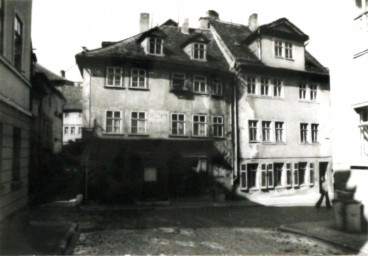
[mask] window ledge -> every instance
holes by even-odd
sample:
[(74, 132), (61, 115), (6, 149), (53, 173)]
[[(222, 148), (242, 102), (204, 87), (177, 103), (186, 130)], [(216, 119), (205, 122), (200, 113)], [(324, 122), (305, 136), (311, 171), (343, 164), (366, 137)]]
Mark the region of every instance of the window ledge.
[(212, 97), (217, 98), (222, 98), (223, 96), (224, 95), (216, 94), (211, 94)]
[(251, 192), (255, 191), (259, 191), (260, 189), (261, 188), (251, 187), (253, 188), (249, 188), (250, 193)]
[(256, 144), (260, 143), (260, 141), (249, 141), (250, 144)]
[(304, 145), (308, 146), (306, 145), (313, 146), (320, 146), (320, 143), (318, 142), (304, 142), (306, 143), (301, 142), (300, 145)]
[(151, 89), (147, 88), (143, 88), (129, 87), (129, 90), (137, 90), (144, 91), (148, 91)]
[(143, 137), (149, 137), (149, 134), (145, 134), (133, 133), (129, 133), (128, 136), (134, 137), (132, 136)]
[(299, 103), (305, 103), (314, 104), (318, 104), (320, 103), (316, 100), (309, 100), (299, 99)]
[(287, 187), (283, 185), (279, 185), (277, 186), (273, 187), (276, 189), (283, 189)]
[(104, 88), (109, 89), (118, 89), (119, 90), (126, 89), (126, 87), (122, 86), (109, 86), (105, 85)]
[(248, 97), (257, 98), (265, 99), (278, 100), (284, 100), (286, 99), (282, 96), (274, 96), (262, 95), (252, 94), (248, 94)]
[(126, 135), (122, 132), (123, 133), (114, 133), (104, 132), (101, 134), (108, 136), (123, 136)]
[(193, 91), (193, 94), (201, 96), (209, 96), (209, 93), (207, 92), (197, 92)]
[(198, 135), (192, 135), (193, 138), (204, 139), (209, 139), (209, 136), (205, 135), (204, 136)]
[(189, 136), (187, 135), (181, 135), (169, 134), (169, 137), (183, 138), (189, 138)]
[(216, 139), (220, 139), (221, 140), (226, 138), (223, 136), (212, 136), (212, 138)]
[(291, 58), (285, 58), (285, 60), (291, 61), (295, 61), (295, 59)]

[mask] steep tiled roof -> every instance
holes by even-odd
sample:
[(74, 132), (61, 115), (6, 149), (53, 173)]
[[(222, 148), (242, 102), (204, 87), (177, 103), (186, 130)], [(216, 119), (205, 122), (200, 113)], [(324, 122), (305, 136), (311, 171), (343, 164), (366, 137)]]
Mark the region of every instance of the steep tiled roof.
[(252, 33), (248, 27), (243, 25), (231, 23), (224, 22), (217, 20), (210, 20), (210, 23), (214, 28), (226, 45), (236, 60), (251, 64), (260, 65), (264, 65), (257, 57), (247, 46), (243, 41)]
[(62, 93), (66, 99), (67, 101), (65, 107), (64, 105), (64, 110), (77, 110), (82, 111), (82, 91), (83, 87), (67, 86), (63, 86), (59, 88)]
[[(77, 54), (76, 58), (78, 63), (79, 58), (80, 59), (91, 57), (112, 57), (153, 61), (157, 61), (175, 64), (187, 65), (193, 67), (200, 67), (214, 69), (228, 70), (229, 66), (226, 61), (214, 39), (212, 34), (209, 30), (193, 29), (189, 29), (189, 34), (185, 34), (181, 32), (180, 28), (171, 25), (162, 25), (151, 29), (154, 30), (158, 29), (167, 36), (163, 46), (164, 56), (158, 56), (146, 54), (139, 42), (141, 38), (142, 34), (139, 34), (130, 38), (115, 43), (106, 47), (88, 51)], [(194, 37), (202, 35), (209, 40), (207, 47), (207, 61), (191, 60), (189, 56), (184, 51), (182, 44)]]
[[(254, 35), (247, 26), (241, 25), (239, 24), (229, 23), (213, 19), (212, 18), (209, 22), (220, 36), (236, 60), (241, 64), (256, 65), (265, 66), (257, 57), (248, 47), (245, 43), (246, 39)], [(323, 73), (328, 73), (328, 70), (315, 59), (309, 52), (305, 50), (305, 54), (306, 70), (309, 71)], [(309, 37), (306, 35), (294, 25), (285, 18), (281, 18), (271, 23), (260, 26), (260, 28), (266, 28), (268, 29), (277, 27), (282, 30), (283, 29), (282, 25), (286, 23), (289, 25), (291, 30), (295, 31), (298, 35), (304, 38)]]
[(57, 75), (51, 71), (41, 65), (37, 63), (35, 67), (35, 72), (37, 72), (45, 74), (48, 79), (55, 85), (65, 84), (69, 84), (71, 85), (74, 83), (70, 81), (58, 75)]
[[(38, 77), (42, 77), (42, 79), (47, 80), (46, 85), (52, 92), (56, 94), (60, 97), (65, 100), (65, 98), (62, 93), (55, 88), (54, 83), (56, 80), (59, 81), (61, 77), (59, 77), (41, 65), (37, 63), (36, 63), (34, 67), (36, 80), (34, 80), (36, 83), (34, 86), (35, 89), (40, 89), (39, 86), (41, 85), (37, 84), (37, 76)], [(71, 83), (71, 82), (65, 79), (63, 80), (67, 81)]]

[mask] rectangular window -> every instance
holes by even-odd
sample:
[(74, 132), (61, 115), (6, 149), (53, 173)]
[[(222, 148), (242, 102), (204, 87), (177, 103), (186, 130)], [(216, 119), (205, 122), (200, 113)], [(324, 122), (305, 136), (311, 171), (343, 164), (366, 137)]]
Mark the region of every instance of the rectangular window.
[(131, 88), (138, 88), (142, 89), (147, 88), (146, 71), (147, 70), (141, 69), (132, 69), (131, 86)]
[(292, 174), (291, 163), (287, 163), (286, 166), (286, 185), (287, 187), (291, 187), (292, 185)]
[(282, 41), (275, 41), (275, 56), (278, 57), (282, 57), (283, 48), (283, 44)]
[(267, 79), (261, 79), (261, 95), (266, 96), (270, 95), (269, 94), (269, 80)]
[(294, 187), (300, 186), (299, 185), (299, 170), (298, 163), (296, 163), (294, 164), (293, 177), (293, 181)]
[(317, 85), (315, 84), (311, 84), (310, 87), (310, 98), (313, 102), (314, 101), (317, 99)]
[(271, 140), (270, 136), (271, 132), (271, 122), (269, 121), (263, 121), (262, 124), (262, 138), (264, 142), (270, 142)]
[(224, 134), (223, 128), (224, 130), (223, 126), (224, 122), (223, 121), (223, 117), (221, 116), (214, 116), (213, 115), (212, 120), (213, 136), (216, 137), (223, 137), (223, 132)]
[(284, 122), (275, 122), (275, 134), (276, 142), (280, 143), (283, 142), (284, 142)]
[(301, 143), (306, 143), (308, 142), (307, 138), (308, 132), (308, 124), (306, 123), (301, 123), (300, 126), (300, 133)]
[(248, 189), (248, 182), (247, 165), (245, 164), (241, 164), (240, 167), (240, 173), (241, 183), (240, 185), (242, 189)]
[(119, 67), (107, 67), (106, 84), (106, 86), (111, 87), (123, 87), (123, 69)]
[(78, 127), (78, 134), (81, 134), (82, 132), (82, 127)]
[(293, 57), (293, 47), (291, 43), (286, 43), (285, 41), (285, 58), (288, 59), (292, 59)]
[(106, 124), (105, 131), (108, 133), (121, 133), (122, 129), (121, 130), (122, 120), (122, 115), (120, 111), (106, 111)]
[(258, 187), (257, 182), (257, 176), (258, 168), (258, 164), (248, 164), (248, 182), (249, 188), (256, 188)]
[(250, 120), (249, 121), (249, 138), (250, 142), (254, 142), (258, 141), (257, 127), (258, 121)]
[(274, 90), (274, 97), (281, 97), (282, 88), (282, 84), (281, 80), (274, 80), (274, 85), (273, 90), (274, 88), (273, 92)]
[(75, 133), (75, 127), (71, 127), (70, 132), (70, 134), (74, 135)]
[(207, 116), (205, 115), (193, 115), (193, 136), (207, 136)]
[(151, 38), (149, 38), (149, 53), (152, 54), (158, 55), (162, 55), (163, 41), (161, 38), (153, 37)]
[(269, 188), (273, 188), (274, 186), (274, 175), (273, 164), (267, 164), (267, 187)]
[(69, 128), (70, 127), (66, 126), (64, 128), (64, 134), (68, 134), (69, 132)]
[(172, 73), (172, 75), (171, 88), (175, 90), (175, 89), (179, 89), (180, 90), (184, 89), (185, 83), (185, 74), (181, 73)]
[(256, 94), (256, 78), (254, 77), (247, 77), (247, 86), (248, 94)]
[(265, 164), (261, 164), (261, 188), (263, 189), (267, 188), (268, 179), (267, 174), (267, 165)]
[(21, 129), (19, 128), (14, 127), (13, 130), (13, 140), (12, 159), (12, 181), (19, 181), (20, 179), (20, 169), (21, 149)]
[(23, 24), (18, 15), (15, 15), (14, 22), (14, 44), (13, 53), (14, 65), (16, 69), (21, 70), (22, 66), (22, 60), (23, 32)]
[(205, 60), (206, 58), (206, 45), (202, 43), (194, 43), (193, 52), (193, 58), (196, 59), (201, 60)]
[(282, 183), (282, 176), (284, 164), (282, 163), (276, 163), (274, 164), (275, 178), (275, 184), (276, 186), (280, 186), (284, 185)]
[(256, 188), (258, 187), (257, 182), (257, 176), (258, 168), (258, 164), (250, 164), (246, 167), (248, 167), (248, 182), (249, 188)]
[(306, 99), (306, 84), (303, 83), (299, 85), (299, 99), (304, 99), (302, 100)]
[(223, 94), (223, 90), (222, 81), (221, 79), (214, 79), (212, 85), (212, 95), (222, 96), (221, 95)]
[(172, 121), (171, 126), (171, 131), (172, 135), (185, 135), (185, 115), (183, 114), (172, 114), (171, 117)]
[(306, 162), (302, 162), (304, 163), (299, 163), (299, 185), (304, 185), (305, 183), (305, 179), (307, 164)]
[(146, 134), (146, 122), (147, 124), (146, 113), (144, 112), (131, 112), (131, 133), (134, 134)]
[(194, 76), (193, 83), (193, 91), (199, 93), (207, 93), (207, 81), (206, 77), (202, 76)]
[(314, 163), (310, 163), (309, 166), (309, 184), (312, 185), (314, 184)]
[(311, 124), (311, 139), (312, 143), (317, 143), (318, 141), (318, 126), (320, 125), (316, 124)]

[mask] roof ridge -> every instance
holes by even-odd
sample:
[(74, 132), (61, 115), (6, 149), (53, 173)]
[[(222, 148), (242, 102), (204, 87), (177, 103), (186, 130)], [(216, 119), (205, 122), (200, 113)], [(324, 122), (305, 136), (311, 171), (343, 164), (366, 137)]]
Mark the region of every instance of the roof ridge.
[(219, 20), (219, 19), (217, 20), (210, 20), (213, 21), (218, 22), (230, 25), (232, 25), (240, 27), (249, 27), (245, 25), (244, 24), (236, 23), (235, 23), (227, 21)]

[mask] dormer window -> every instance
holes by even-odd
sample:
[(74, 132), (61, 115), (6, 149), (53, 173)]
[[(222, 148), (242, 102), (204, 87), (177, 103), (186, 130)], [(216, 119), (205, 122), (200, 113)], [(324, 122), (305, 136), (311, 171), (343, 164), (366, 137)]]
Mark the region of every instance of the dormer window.
[(275, 56), (278, 57), (282, 57), (283, 47), (283, 45), (281, 41), (276, 41), (275, 44)]
[(162, 55), (163, 53), (163, 39), (156, 37), (150, 37), (148, 41), (148, 52), (151, 54), (158, 55)]
[(193, 46), (193, 58), (196, 59), (201, 60), (205, 60), (206, 58), (206, 45), (203, 43), (194, 43)]

